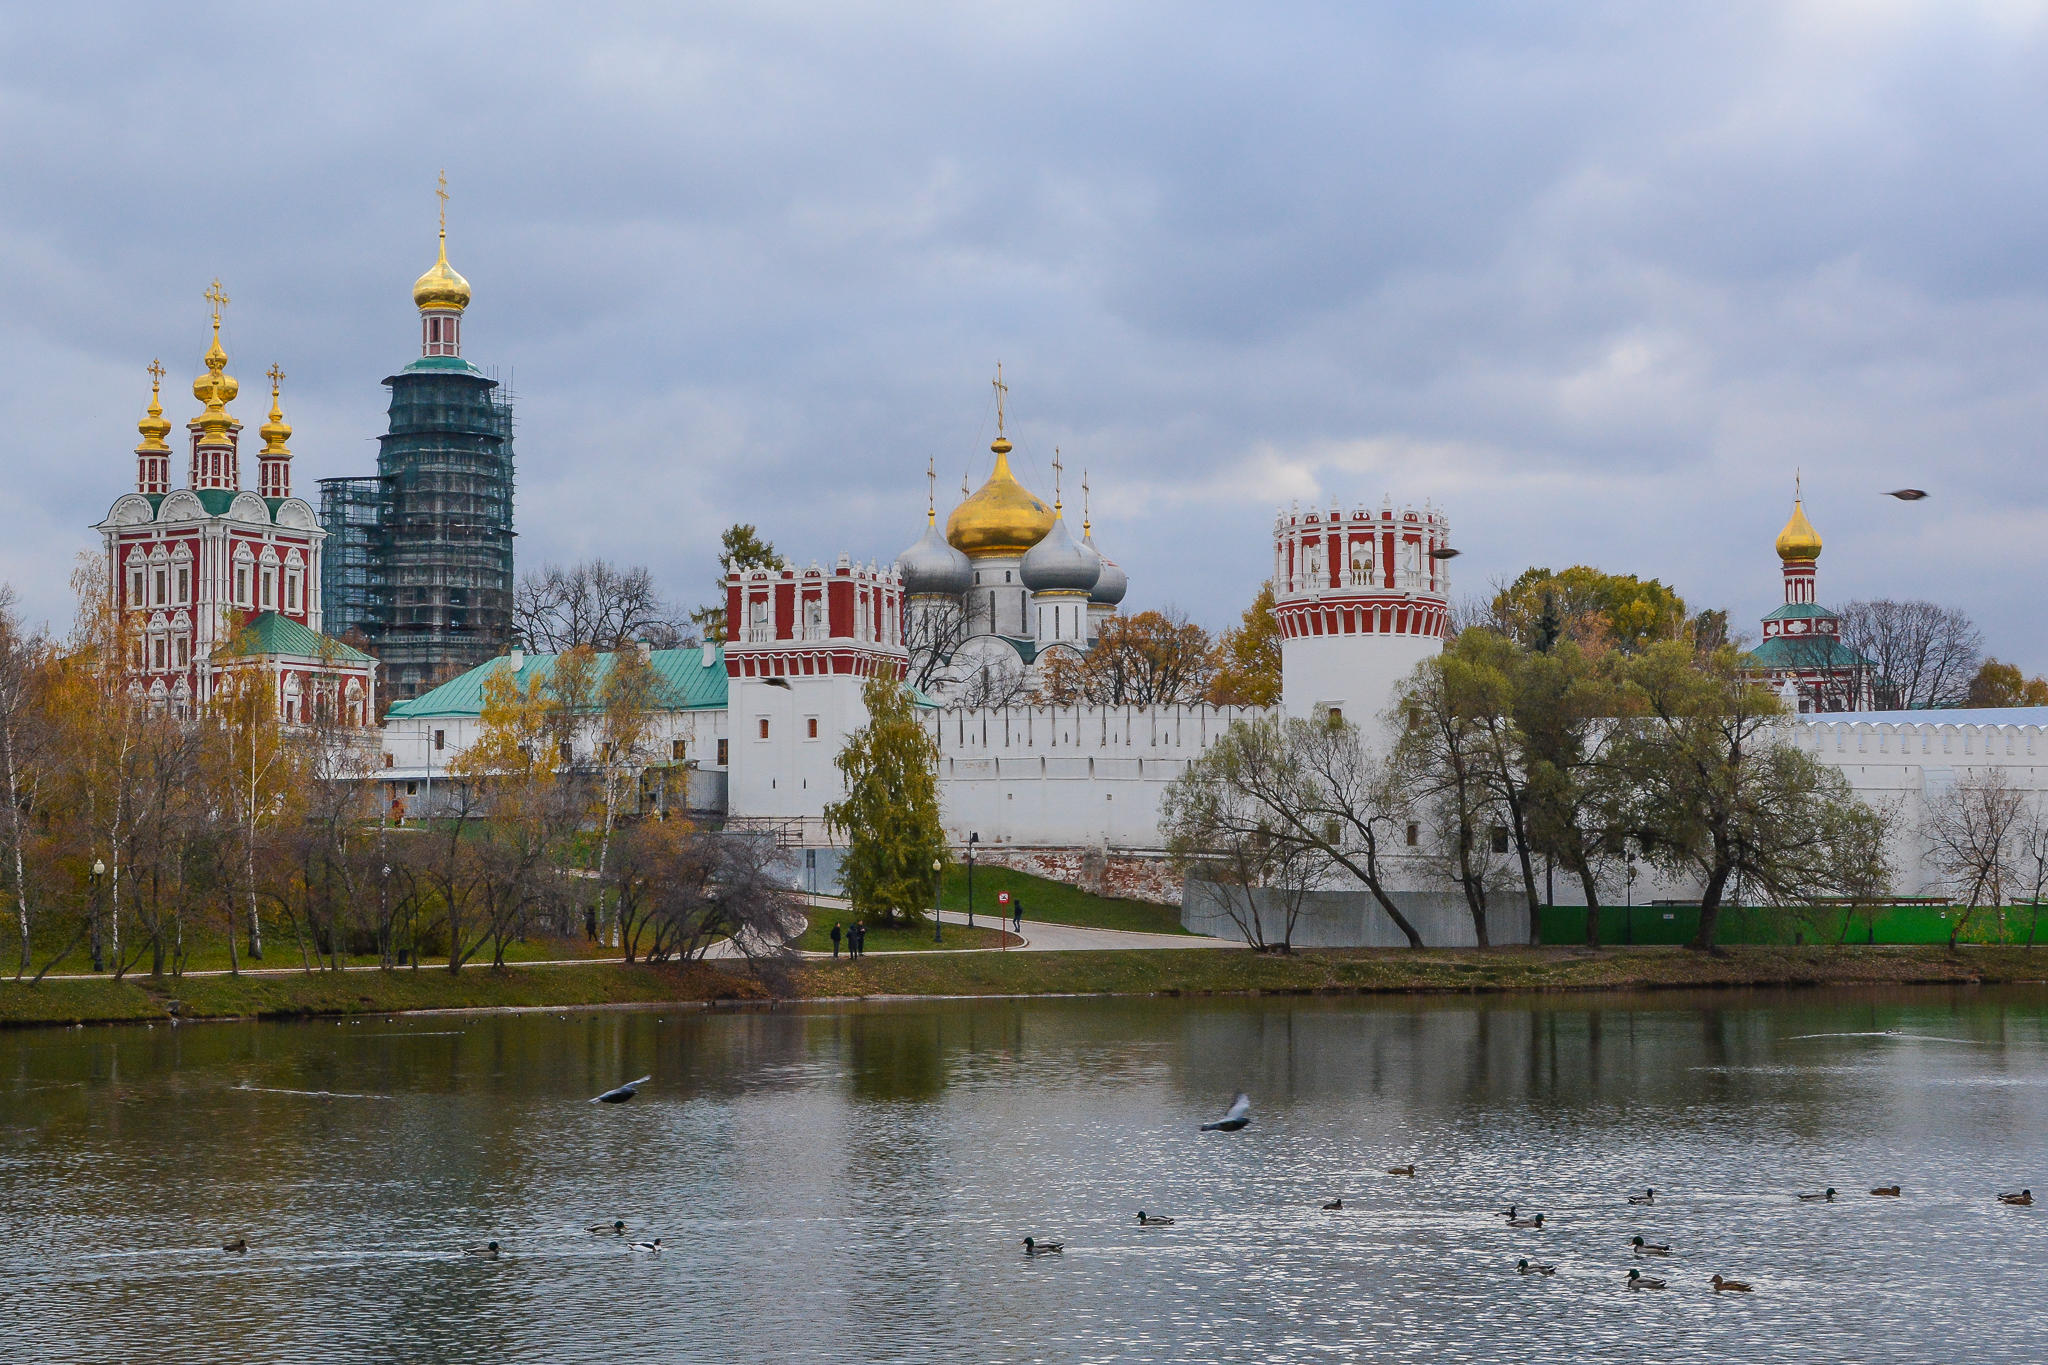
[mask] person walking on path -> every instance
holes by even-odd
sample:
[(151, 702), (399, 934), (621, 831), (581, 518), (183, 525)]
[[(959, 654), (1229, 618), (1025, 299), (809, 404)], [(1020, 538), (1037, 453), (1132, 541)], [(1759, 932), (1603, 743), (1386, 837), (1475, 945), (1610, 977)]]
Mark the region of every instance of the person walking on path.
[(839, 958), (842, 934), (840, 925), (834, 921), (830, 931), (830, 938), (832, 946), (832, 955), (835, 960)]
[(1021, 897), (1014, 897), (1012, 902), (1014, 931), (1021, 935), (1023, 912)]
[(853, 927), (855, 952), (855, 956), (864, 958), (866, 929), (864, 923), (856, 923)]

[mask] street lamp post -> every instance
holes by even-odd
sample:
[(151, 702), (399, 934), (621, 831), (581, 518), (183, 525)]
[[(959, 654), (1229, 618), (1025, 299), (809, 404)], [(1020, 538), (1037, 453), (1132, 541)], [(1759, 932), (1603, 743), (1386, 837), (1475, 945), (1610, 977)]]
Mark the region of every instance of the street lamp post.
[(105, 865), (103, 860), (96, 858), (89, 873), (90, 897), (92, 968), (94, 972), (104, 971), (101, 899), (100, 890), (105, 873)]
[(935, 944), (942, 943), (942, 924), (940, 904), (940, 876), (943, 865), (941, 858), (933, 858), (932, 869), (934, 876), (934, 910)]
[(967, 925), (971, 930), (974, 926), (974, 908), (973, 885), (974, 851), (979, 839), (978, 833), (971, 831), (967, 843)]
[(387, 966), (390, 962), (391, 954), (392, 925), (388, 905), (388, 880), (391, 873), (390, 864), (386, 863), (381, 866), (380, 875), (380, 930), (385, 946), (384, 956)]

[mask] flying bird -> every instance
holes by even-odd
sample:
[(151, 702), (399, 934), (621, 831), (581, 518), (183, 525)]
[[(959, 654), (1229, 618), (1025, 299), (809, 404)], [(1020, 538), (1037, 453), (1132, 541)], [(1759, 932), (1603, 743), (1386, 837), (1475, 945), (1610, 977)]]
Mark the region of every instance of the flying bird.
[(1248, 1095), (1239, 1092), (1235, 1097), (1225, 1115), (1222, 1119), (1201, 1125), (1201, 1131), (1215, 1131), (1234, 1132), (1245, 1128), (1249, 1122), (1250, 1101)]
[(651, 1081), (651, 1074), (626, 1083), (592, 1098), (592, 1103), (622, 1103), (632, 1100), (635, 1096), (639, 1087)]
[(1437, 560), (1448, 560), (1459, 556), (1463, 552), (1455, 548), (1446, 546), (1433, 549), (1428, 552), (1428, 557)]
[(1904, 488), (1890, 491), (1885, 495), (1907, 502), (1922, 500), (1930, 495), (1924, 490), (1912, 488)]

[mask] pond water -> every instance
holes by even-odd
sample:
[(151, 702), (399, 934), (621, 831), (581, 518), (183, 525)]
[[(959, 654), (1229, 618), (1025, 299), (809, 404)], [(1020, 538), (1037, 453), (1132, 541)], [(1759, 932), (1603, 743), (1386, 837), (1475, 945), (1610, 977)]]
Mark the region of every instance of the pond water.
[[(593, 1012), (20, 1032), (0, 1036), (0, 1353), (7, 1361), (1320, 1361), (2042, 1361), (2048, 1319), (2048, 990), (1522, 1000), (951, 1001), (744, 1012)], [(1242, 1087), (1255, 1097), (1252, 1126), (1234, 1136), (1195, 1131)], [(617, 1218), (668, 1250), (640, 1255), (583, 1228)], [(592, 1106), (587, 1097), (646, 1071), (655, 1079), (632, 1104)], [(1670, 1281), (1661, 1294), (1623, 1289), (1636, 1264)], [(1542, 1231), (1508, 1229), (1497, 1209), (1545, 1213)], [(1024, 1235), (1064, 1240), (1063, 1255), (1026, 1259)], [(1674, 1248), (1656, 1263), (1631, 1259), (1635, 1234)], [(1755, 1284), (1749, 1296), (1710, 1293), (1714, 1272)], [(2036, 1188), (2040, 1207), (2006, 1208), (1996, 1193)], [(1557, 1265), (1552, 1278), (1516, 1274), (1523, 1256)], [(494, 1238), (500, 1260), (459, 1254)], [(1139, 1208), (1177, 1222), (1140, 1229)], [(1834, 1204), (1793, 1198), (1834, 1185)]]

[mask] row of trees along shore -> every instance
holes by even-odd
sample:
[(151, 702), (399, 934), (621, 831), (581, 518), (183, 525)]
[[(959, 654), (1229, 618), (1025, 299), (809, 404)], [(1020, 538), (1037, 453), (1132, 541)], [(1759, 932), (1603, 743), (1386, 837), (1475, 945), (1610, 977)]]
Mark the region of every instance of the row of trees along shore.
[[(1599, 908), (1612, 888), (1633, 883), (1638, 862), (1701, 888), (1696, 948), (1713, 948), (1724, 903), (1872, 908), (1889, 898), (1896, 871), (1887, 861), (1901, 811), (1857, 798), (1841, 773), (1784, 742), (1784, 704), (1746, 673), (1722, 612), (1691, 613), (1664, 584), (1577, 567), (1558, 574), (1533, 569), (1465, 613), (1451, 642), (1406, 682), (1386, 718), (1387, 745), (1341, 719), (1270, 717), (1236, 724), (1167, 791), (1162, 823), (1175, 859), (1217, 886), (1226, 910), (1255, 946), (1287, 947), (1312, 890), (1362, 886), (1413, 947), (1423, 939), (1387, 889), (1393, 860), (1462, 895), (1481, 946), (1503, 910), (1524, 909), (1533, 943), (1552, 876), (1571, 878), (1587, 907), (1587, 942), (1597, 943)], [(1962, 908), (1951, 920), (1952, 946), (1975, 906), (2048, 893), (2048, 822), (2038, 801), (1992, 770), (1930, 794), (1920, 825), (1930, 862)], [(2048, 685), (1978, 655), (1979, 643), (1965, 619), (1930, 604), (1858, 603), (1847, 616), (1902, 624), (1921, 643), (1890, 641), (1901, 683), (1921, 705), (2031, 703)]]
[(254, 669), (220, 671), (210, 703), (186, 716), (159, 711), (132, 690), (121, 665), (135, 650), (132, 623), (108, 601), (104, 562), (88, 555), (73, 575), (79, 610), (69, 635), (59, 640), (25, 627), (11, 592), (0, 588), (0, 780), (6, 787), (0, 879), (15, 931), (14, 976), (38, 979), (56, 968), (180, 974), (197, 958), (239, 972), (251, 958), (338, 969), (352, 956), (388, 966), (437, 958), (452, 972), (481, 959), (500, 965), (521, 941), (598, 942), (653, 961), (693, 958), (724, 942), (765, 970), (801, 921), (782, 855), (767, 840), (723, 838), (680, 819), (625, 819), (641, 808), (642, 778), (656, 762), (657, 677), (637, 646), (605, 653), (577, 644), (522, 684), (506, 669), (486, 681), (480, 740), (437, 782), (435, 818), (415, 828), (389, 828), (379, 807), (377, 734), (341, 726), (332, 707), (316, 704), (307, 725), (281, 724), (271, 676)]

